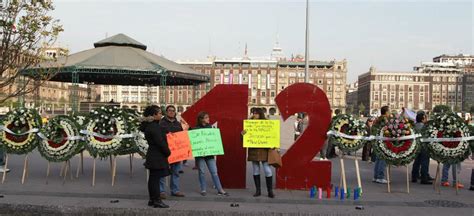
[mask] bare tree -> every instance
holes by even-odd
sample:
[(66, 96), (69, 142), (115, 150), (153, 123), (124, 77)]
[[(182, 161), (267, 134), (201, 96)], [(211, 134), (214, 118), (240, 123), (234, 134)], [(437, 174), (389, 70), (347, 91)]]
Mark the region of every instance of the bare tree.
[[(54, 9), (51, 0), (10, 0), (5, 2), (0, 12), (0, 38), (1, 42), (0, 47), (0, 91), (4, 92), (0, 96), (0, 103), (2, 103), (10, 98), (26, 94), (32, 92), (39, 87), (42, 83), (54, 75), (57, 70), (46, 69), (44, 70), (36, 70), (30, 73), (28, 78), (23, 77), (22, 74), (32, 68), (43, 59), (42, 51), (52, 46), (63, 29), (58, 20), (48, 14)], [(6, 93), (5, 89), (14, 89), (13, 91)], [(21, 86), (17, 83), (20, 77), (22, 81)]]

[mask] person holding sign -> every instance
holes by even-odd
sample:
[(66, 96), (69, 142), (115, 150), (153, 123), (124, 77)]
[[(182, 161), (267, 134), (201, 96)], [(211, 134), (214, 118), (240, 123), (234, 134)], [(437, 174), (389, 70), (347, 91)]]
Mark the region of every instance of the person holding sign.
[[(252, 162), (253, 172), (253, 177), (256, 188), (256, 193), (252, 196), (257, 197), (261, 195), (260, 167), (260, 162), (264, 170), (268, 195), (269, 198), (274, 198), (273, 187), (272, 181), (273, 179), (272, 169), (268, 163), (268, 152), (269, 148), (248, 148), (248, 156), (247, 160)], [(252, 112), (253, 116), (249, 119), (256, 120), (266, 120), (265, 114), (261, 108), (255, 108)], [(241, 134), (244, 135), (248, 132), (244, 129)]]
[[(165, 138), (167, 133), (173, 133), (185, 130), (189, 128), (188, 124), (182, 119), (179, 123), (176, 117), (176, 109), (173, 105), (166, 106), (166, 116), (159, 122), (161, 132)], [(186, 196), (179, 189), (179, 172), (182, 168), (181, 161), (174, 163), (170, 164), (171, 170), (171, 174), (170, 187), (172, 196), (181, 197)], [(165, 186), (165, 182), (166, 182), (165, 178), (160, 178), (160, 195), (162, 199), (166, 198)]]
[[(202, 196), (206, 196), (207, 192), (205, 191), (207, 186), (205, 176), (205, 170), (206, 166), (210, 173), (214, 184), (217, 190), (219, 195), (229, 196), (229, 194), (223, 190), (218, 174), (217, 166), (216, 164), (215, 155), (208, 155), (206, 156), (201, 156), (195, 157), (196, 163), (198, 167), (199, 174), (199, 178), (201, 193)], [(210, 124), (210, 118), (208, 112), (199, 112), (197, 119), (197, 124), (194, 130), (199, 129), (208, 129), (213, 127)], [(222, 142), (220, 144), (221, 148), (222, 148)]]
[(171, 153), (166, 142), (166, 139), (163, 135), (159, 126), (159, 122), (162, 116), (162, 113), (160, 107), (154, 105), (146, 107), (144, 114), (145, 118), (140, 127), (140, 129), (145, 135), (145, 137), (149, 146), (146, 156), (145, 166), (149, 171), (148, 189), (150, 198), (148, 205), (157, 208), (169, 208), (169, 206), (163, 203), (160, 194), (159, 188), (160, 178), (170, 175), (170, 171), (168, 161), (168, 157)]

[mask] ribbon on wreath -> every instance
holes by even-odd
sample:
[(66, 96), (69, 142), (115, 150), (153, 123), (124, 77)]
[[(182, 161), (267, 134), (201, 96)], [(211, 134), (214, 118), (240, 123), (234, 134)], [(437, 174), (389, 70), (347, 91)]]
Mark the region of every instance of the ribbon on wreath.
[[(80, 136), (69, 136), (71, 137), (66, 137), (65, 140), (73, 141), (78, 140), (84, 140), (84, 137)], [(36, 134), (38, 135), (38, 136), (44, 140), (49, 140), (47, 141), (51, 140), (45, 136), (45, 135), (40, 132)]]
[(350, 135), (342, 133), (338, 131), (337, 131), (332, 130), (327, 132), (327, 135), (331, 135), (339, 137), (342, 137), (347, 139), (360, 140), (370, 141), (374, 140), (391, 141), (402, 141), (406, 140), (415, 139), (421, 137), (421, 134), (413, 134), (408, 136), (394, 137), (372, 136), (374, 135), (368, 136), (364, 136)]
[(138, 135), (134, 134), (129, 134), (111, 135), (105, 135), (90, 131), (86, 130), (81, 130), (80, 133), (82, 134), (89, 135), (97, 137), (104, 139), (108, 139), (123, 138), (121, 139), (128, 138), (132, 138)]
[(4, 131), (8, 133), (13, 135), (18, 136), (26, 135), (31, 133), (35, 133), (39, 131), (39, 129), (37, 128), (30, 129), (29, 131), (24, 132), (20, 133), (16, 133), (12, 131), (3, 125), (0, 125), (0, 131)]
[(419, 141), (424, 142), (456, 142), (469, 141), (474, 140), (474, 136), (469, 136), (471, 137), (465, 137), (447, 138), (423, 138)]

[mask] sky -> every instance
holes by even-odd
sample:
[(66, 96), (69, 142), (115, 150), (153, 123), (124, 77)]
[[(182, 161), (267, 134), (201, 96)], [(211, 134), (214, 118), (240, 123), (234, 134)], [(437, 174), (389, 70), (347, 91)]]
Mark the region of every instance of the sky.
[[(112, 35), (123, 33), (148, 46), (148, 51), (161, 55), (172, 60), (204, 60), (207, 56), (212, 55), (223, 58), (242, 57), (247, 43), (249, 57), (269, 56), (277, 38), (286, 56), (304, 54), (305, 42), (305, 1), (299, 0), (172, 0), (56, 0), (52, 15), (61, 22), (65, 30), (58, 40), (58, 45), (68, 47), (71, 53), (93, 48), (93, 43)], [(367, 72), (371, 65), (382, 71), (409, 71), (423, 61), (430, 61), (433, 57), (443, 54), (474, 54), (474, 1), (406, 0), (352, 0), (314, 1), (310, 0), (310, 40), (309, 45), (310, 59), (327, 61), (347, 59), (348, 63), (348, 82), (354, 82), (360, 74)]]

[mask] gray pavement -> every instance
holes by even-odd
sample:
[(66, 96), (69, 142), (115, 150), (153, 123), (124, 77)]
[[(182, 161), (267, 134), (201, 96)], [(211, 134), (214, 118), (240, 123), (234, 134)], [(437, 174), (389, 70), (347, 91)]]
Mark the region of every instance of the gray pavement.
[[(373, 165), (359, 160), (364, 194), (360, 201), (346, 200), (342, 201), (334, 198), (321, 200), (309, 199), (309, 191), (276, 190), (277, 198), (271, 199), (264, 196), (257, 198), (252, 197), (254, 188), (250, 172), (252, 167), (248, 166), (247, 189), (238, 190), (228, 189), (230, 197), (220, 197), (210, 191), (207, 197), (200, 196), (197, 171), (185, 166), (181, 182), (181, 190), (186, 193), (186, 198), (170, 198), (164, 201), (172, 207), (167, 210), (148, 208), (146, 204), (148, 197), (146, 185), (146, 172), (142, 165), (143, 160), (137, 157), (133, 161), (133, 175), (130, 174), (128, 157), (117, 158), (117, 173), (115, 185), (111, 186), (109, 160), (97, 161), (96, 187), (91, 187), (92, 171), (92, 158), (85, 156), (84, 165), (84, 173), (75, 178), (79, 157), (75, 157), (71, 162), (74, 176), (72, 180), (68, 177), (65, 183), (59, 175), (62, 164), (51, 164), (51, 174), (46, 185), (46, 172), (47, 162), (35, 151), (30, 156), (29, 174), (25, 184), (21, 185), (21, 174), (24, 156), (10, 155), (9, 166), (12, 170), (7, 177), (7, 181), (0, 186), (0, 194), (5, 195), (0, 200), (0, 214), (9, 215), (136, 215), (293, 215), (403, 215), (407, 214), (426, 215), (474, 215), (474, 192), (461, 188), (458, 193), (452, 188), (442, 188), (440, 194), (434, 191), (432, 185), (411, 184), (410, 195), (406, 193), (406, 167), (392, 168), (392, 193), (387, 193), (386, 185), (371, 183)], [(287, 149), (292, 143), (292, 119), (282, 124), (282, 148)], [(352, 158), (348, 157), (345, 161), (348, 186), (352, 188), (356, 185), (355, 166)], [(474, 161), (465, 161), (461, 170), (460, 181), (468, 187), (471, 171), (474, 166)], [(332, 181), (335, 185), (339, 183), (339, 159), (333, 159)], [(430, 169), (431, 175), (435, 175), (436, 164), (432, 161)], [(240, 207), (231, 207), (230, 203), (238, 203)], [(365, 210), (356, 210), (355, 206), (363, 206)], [(213, 185), (209, 176), (208, 185)], [(110, 203), (117, 199), (119, 203)], [(189, 164), (195, 164), (191, 160)]]

